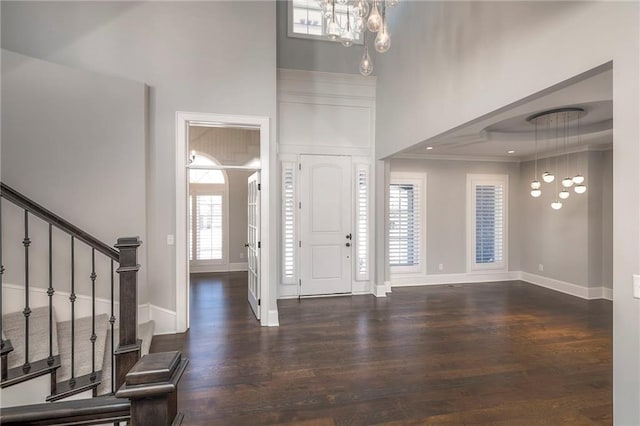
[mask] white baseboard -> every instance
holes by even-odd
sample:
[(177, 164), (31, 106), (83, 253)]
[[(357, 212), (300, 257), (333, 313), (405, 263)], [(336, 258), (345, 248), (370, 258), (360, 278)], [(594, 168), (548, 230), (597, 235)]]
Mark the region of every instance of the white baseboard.
[(391, 293), (392, 291), (392, 286), (390, 281), (385, 281), (384, 284), (386, 287), (386, 291), (387, 293)]
[(177, 328), (176, 324), (177, 318), (177, 313), (174, 311), (151, 304), (148, 304), (149, 308), (150, 320), (153, 320), (155, 324), (154, 335), (173, 334), (177, 333)]
[(276, 310), (269, 310), (268, 313), (267, 318), (267, 322), (266, 326), (271, 327), (275, 327), (279, 326), (279, 322), (278, 311)]
[(279, 297), (280, 299), (284, 299), (297, 298), (298, 296), (298, 285), (293, 284), (291, 285), (287, 285), (281, 284), (279, 287)]
[(384, 284), (376, 284), (374, 288), (374, 296), (377, 297), (386, 297), (386, 291), (387, 287), (386, 284), (382, 283)]
[(507, 272), (475, 273), (436, 274), (430, 275), (421, 275), (405, 276), (397, 275), (391, 278), (391, 287), (420, 286), (431, 285), (455, 284), (485, 282), (495, 282), (516, 280), (520, 279), (520, 271), (509, 271)]
[(201, 273), (224, 272), (229, 272), (248, 271), (248, 262), (241, 262), (239, 263), (235, 263), (212, 265), (189, 265), (189, 273)]
[(606, 287), (586, 287), (579, 285), (522, 271), (520, 279), (526, 282), (560, 292), (589, 300), (598, 299), (602, 299), (613, 300), (613, 290)]
[[(138, 305), (138, 322), (143, 323), (153, 319), (155, 323), (155, 335), (176, 333), (176, 312), (147, 303)], [(24, 301), (24, 286), (5, 283), (1, 286), (3, 291), (3, 314), (22, 310)], [(56, 290), (53, 297), (53, 304), (57, 322), (70, 320), (69, 293)], [(92, 308), (92, 300), (90, 296), (76, 294), (75, 311), (76, 318), (91, 316)], [(30, 308), (35, 308), (48, 306), (49, 302), (46, 288), (30, 287)], [(103, 298), (95, 298), (96, 315), (104, 314), (111, 315), (111, 301)], [(119, 304), (116, 300), (114, 304), (114, 312), (117, 318), (119, 312)]]

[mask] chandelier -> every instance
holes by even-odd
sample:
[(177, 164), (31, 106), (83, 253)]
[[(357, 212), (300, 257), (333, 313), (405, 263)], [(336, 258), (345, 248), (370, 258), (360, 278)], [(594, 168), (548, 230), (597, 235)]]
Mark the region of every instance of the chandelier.
[(355, 41), (363, 40), (364, 50), (359, 66), (359, 70), (362, 75), (369, 76), (373, 71), (373, 63), (369, 54), (368, 47), (369, 40), (368, 33), (377, 33), (374, 40), (374, 47), (377, 52), (383, 53), (389, 50), (391, 42), (387, 24), (387, 9), (397, 5), (398, 0), (318, 0), (322, 9), (323, 15), (326, 20), (326, 32), (329, 39), (333, 41), (340, 41), (346, 47), (352, 46)]
[(544, 139), (555, 143), (555, 153), (558, 153), (559, 145), (563, 144), (565, 177), (561, 181), (562, 190), (558, 192), (560, 179), (555, 178), (559, 174), (558, 155), (554, 156), (555, 164), (555, 175), (551, 168), (551, 160), (547, 158), (547, 167), (541, 175), (542, 182), (550, 184), (555, 182), (554, 199), (550, 206), (555, 210), (560, 210), (563, 205), (562, 200), (568, 199), (570, 195), (569, 188), (573, 187), (575, 194), (582, 194), (586, 192), (585, 177), (579, 173), (579, 165), (576, 165), (576, 176), (570, 177), (569, 173), (569, 160), (568, 143), (570, 122), (577, 120), (577, 136), (579, 145), (581, 136), (580, 127), (582, 117), (585, 113), (584, 109), (575, 107), (566, 107), (540, 112), (528, 117), (527, 121), (535, 125), (535, 160), (533, 180), (530, 184), (532, 198), (539, 198), (542, 194), (542, 184), (538, 179), (538, 145), (541, 133), (544, 133)]

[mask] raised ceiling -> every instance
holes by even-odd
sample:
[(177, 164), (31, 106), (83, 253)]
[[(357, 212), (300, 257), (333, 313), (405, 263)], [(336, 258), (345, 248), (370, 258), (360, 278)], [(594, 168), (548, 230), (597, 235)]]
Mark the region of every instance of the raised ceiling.
[[(532, 158), (535, 154), (535, 127), (527, 118), (542, 111), (565, 107), (576, 107), (583, 108), (585, 112), (581, 119), (567, 123), (567, 135), (566, 144), (570, 152), (586, 149), (606, 149), (612, 145), (612, 71), (608, 69), (561, 88), (528, 101), (486, 116), (444, 134), (418, 144), (396, 155), (424, 158), (449, 158), (522, 161)], [(547, 136), (545, 131), (538, 130), (538, 152), (543, 156), (564, 152), (563, 138), (557, 148), (554, 129)]]

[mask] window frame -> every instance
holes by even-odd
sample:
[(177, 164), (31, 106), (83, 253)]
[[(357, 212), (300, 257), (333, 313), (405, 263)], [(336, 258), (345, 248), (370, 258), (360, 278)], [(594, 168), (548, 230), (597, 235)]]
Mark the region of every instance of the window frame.
[[(293, 8), (294, 8), (292, 0), (287, 0), (287, 36), (291, 38), (295, 38), (311, 40), (325, 41), (331, 43), (341, 43), (341, 39), (333, 40), (329, 39), (325, 32), (326, 26), (324, 21), (321, 23), (323, 35), (306, 34), (298, 33), (294, 32), (293, 27)], [(357, 45), (364, 46), (364, 37), (361, 39), (354, 39), (353, 45)], [(322, 12), (320, 8), (320, 12)]]
[[(467, 174), (467, 272), (504, 272), (508, 271), (509, 266), (509, 235), (508, 233), (509, 227), (508, 221), (509, 217), (509, 176), (505, 174)], [(475, 188), (479, 185), (484, 185), (503, 186), (503, 209), (502, 213), (503, 217), (502, 230), (503, 239), (502, 244), (503, 258), (501, 262), (485, 263), (476, 263), (476, 203)]]
[[(402, 172), (395, 172), (391, 171), (389, 175), (389, 184), (386, 188), (387, 198), (386, 202), (389, 216), (388, 215), (387, 245), (386, 256), (389, 269), (391, 275), (426, 275), (426, 269), (427, 260), (426, 245), (427, 221), (426, 199), (427, 185), (427, 178), (426, 173)], [(420, 226), (419, 233), (419, 258), (418, 263), (410, 266), (393, 266), (390, 264), (389, 245), (391, 228), (390, 219), (390, 185), (401, 185), (404, 184), (410, 184), (418, 187), (419, 207), (419, 222)]]

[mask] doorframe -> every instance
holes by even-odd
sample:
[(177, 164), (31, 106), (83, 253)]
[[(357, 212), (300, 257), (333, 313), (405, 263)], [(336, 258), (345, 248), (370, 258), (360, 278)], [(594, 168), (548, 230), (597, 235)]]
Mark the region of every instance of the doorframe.
[(261, 190), (261, 209), (260, 231), (261, 235), (260, 282), (260, 297), (262, 302), (260, 308), (261, 326), (269, 326), (270, 276), (270, 267), (269, 263), (270, 255), (269, 215), (270, 185), (270, 133), (268, 117), (189, 112), (179, 111), (176, 114), (176, 152), (175, 172), (176, 180), (176, 224), (175, 228), (176, 236), (175, 240), (176, 246), (176, 332), (185, 332), (189, 327), (189, 277), (187, 237), (188, 233), (187, 207), (188, 193), (187, 171), (188, 129), (190, 125), (214, 127), (241, 128), (254, 128), (260, 130)]

